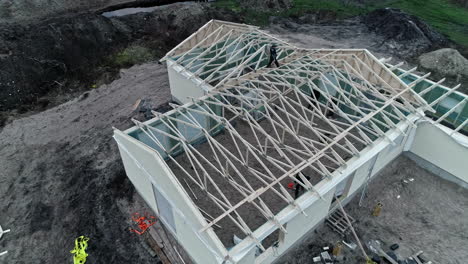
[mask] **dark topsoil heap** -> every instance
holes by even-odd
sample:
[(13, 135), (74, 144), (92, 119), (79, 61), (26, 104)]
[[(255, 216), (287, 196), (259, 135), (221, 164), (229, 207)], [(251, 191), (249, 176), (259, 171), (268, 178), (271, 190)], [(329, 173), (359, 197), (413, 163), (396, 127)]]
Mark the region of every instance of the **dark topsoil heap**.
[[(99, 74), (99, 68), (109, 56), (121, 50), (132, 43), (141, 43), (154, 50), (158, 50), (161, 55), (187, 37), (212, 18), (236, 21), (232, 14), (212, 8), (208, 5), (204, 5), (193, 3), (182, 3), (162, 7), (151, 13), (142, 13), (120, 17), (107, 18), (97, 14), (84, 14), (55, 18), (35, 24), (22, 25), (18, 24), (2, 25), (0, 31), (0, 111), (5, 111), (22, 107), (28, 108), (29, 105), (36, 103), (38, 98), (54, 90), (61, 89), (64, 80), (75, 80), (80, 82), (82, 86), (90, 86)], [(80, 90), (84, 88), (77, 87), (72, 89)]]
[[(59, 17), (33, 24), (22, 25), (18, 24), (3, 24), (0, 28), (0, 112), (18, 109), (20, 113), (31, 110), (33, 106), (40, 107), (49, 105), (48, 101), (40, 98), (56, 91), (68, 94), (87, 90), (105, 73), (115, 74), (119, 69), (109, 63), (110, 58), (124, 48), (135, 43), (145, 46), (162, 55), (212, 18), (239, 22), (239, 15), (205, 5), (193, 3), (181, 3), (172, 5), (163, 6), (151, 13), (141, 13), (120, 17), (107, 18), (93, 13)], [(383, 36), (384, 40), (381, 45), (390, 54), (396, 53), (402, 57), (411, 57), (436, 48), (447, 43), (446, 39), (417, 18), (395, 9), (379, 9), (363, 17), (363, 21), (371, 31)], [(287, 5), (288, 1), (276, 1), (273, 6), (279, 8)], [(309, 19), (303, 22), (310, 23)]]
[(435, 49), (448, 44), (448, 40), (444, 36), (437, 32), (424, 22), (417, 17), (406, 13), (398, 9), (388, 8), (376, 10), (363, 17), (363, 21), (371, 31), (373, 31), (385, 38), (382, 44), (389, 46), (389, 48), (399, 52), (401, 57), (418, 55), (424, 52)]

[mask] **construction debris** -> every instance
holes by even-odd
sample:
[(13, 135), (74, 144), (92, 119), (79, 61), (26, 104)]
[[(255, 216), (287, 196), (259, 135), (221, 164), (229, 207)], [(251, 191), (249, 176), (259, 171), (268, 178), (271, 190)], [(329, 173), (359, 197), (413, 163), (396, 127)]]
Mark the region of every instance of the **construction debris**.
[[(394, 251), (399, 248), (399, 244), (392, 244), (390, 247), (391, 251), (386, 252), (382, 249), (381, 242), (377, 240), (372, 240), (367, 243), (368, 248), (375, 254), (376, 254), (373, 258), (373, 260), (383, 258), (387, 261), (392, 264), (432, 264), (432, 261), (426, 261), (422, 255), (424, 251), (419, 251), (411, 256), (407, 258), (402, 258), (397, 255)], [(378, 261), (375, 262), (379, 263)]]
[(423, 252), (424, 251), (420, 251), (418, 252), (410, 257), (409, 257), (407, 261), (409, 260), (413, 260), (416, 261), (417, 264), (432, 264), (432, 262), (430, 261), (426, 261), (424, 257), (422, 256)]
[(319, 256), (313, 258), (313, 262), (316, 263), (326, 264), (329, 263), (335, 263), (335, 260), (336, 256), (330, 255), (330, 251), (329, 253), (330, 248), (328, 247), (322, 247), (323, 251), (321, 252)]
[(399, 247), (399, 245), (397, 244), (392, 244), (390, 247), (391, 250), (397, 250)]
[(355, 250), (357, 246), (356, 244), (352, 242), (348, 243), (347, 242), (343, 240), (342, 243), (352, 250)]
[(149, 227), (153, 226), (156, 222), (156, 217), (148, 215), (148, 213), (145, 213), (144, 216), (140, 216), (140, 214), (138, 213), (136, 213), (132, 216), (132, 220), (139, 226), (137, 227), (141, 230), (138, 230), (131, 228), (129, 230), (139, 235), (141, 235), (145, 233), (148, 229)]
[(383, 257), (389, 262), (392, 264), (398, 264), (397, 260), (391, 257), (381, 248), (381, 244), (380, 241), (376, 240), (372, 240), (367, 243), (367, 247), (375, 254)]

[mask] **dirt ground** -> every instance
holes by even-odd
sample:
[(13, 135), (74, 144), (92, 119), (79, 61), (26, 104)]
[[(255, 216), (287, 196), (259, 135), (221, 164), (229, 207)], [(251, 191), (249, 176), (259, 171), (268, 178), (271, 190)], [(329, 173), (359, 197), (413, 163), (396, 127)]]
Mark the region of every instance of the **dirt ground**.
[(143, 118), (140, 113), (132, 112), (132, 105), (139, 99), (148, 99), (155, 107), (170, 99), (168, 84), (167, 73), (163, 65), (155, 63), (136, 66), (121, 72), (121, 78), (113, 83), (88, 92), (69, 102), (41, 113), (28, 117), (16, 120), (4, 127), (0, 134), (0, 192), (2, 198), (0, 220), (1, 226), (12, 230), (0, 240), (0, 249), (9, 251), (8, 255), (0, 257), (0, 263), (72, 263), (72, 255), (68, 252), (74, 247), (74, 239), (81, 234), (90, 237), (88, 263), (155, 263), (156, 260), (142, 247), (139, 236), (129, 232), (131, 213), (137, 212), (141, 205), (134, 204), (135, 191), (125, 174), (117, 147), (112, 138), (112, 127), (125, 129), (131, 126), (130, 118)]
[[(360, 191), (344, 209), (357, 221), (354, 226), (362, 242), (366, 243), (371, 240), (379, 240), (382, 244), (382, 248), (386, 251), (390, 251), (389, 246), (396, 243), (401, 247), (396, 251), (397, 255), (403, 258), (408, 257), (420, 250), (424, 251), (424, 256), (433, 263), (448, 264), (464, 264), (468, 258), (468, 253), (464, 245), (468, 245), (468, 213), (466, 209), (468, 202), (468, 190), (441, 178), (423, 169), (403, 154), (382, 170), (377, 177), (369, 184), (367, 195), (359, 207)], [(343, 239), (327, 226), (323, 224), (306, 237), (301, 244), (282, 257), (277, 263), (312, 263), (312, 258), (319, 254), (323, 246), (332, 245)], [(344, 247), (341, 263), (351, 264), (364, 262), (358, 249), (354, 250)], [(377, 202), (383, 203), (383, 208), (379, 217), (372, 216), (372, 211)], [(355, 241), (350, 236), (347, 241)], [(372, 252), (366, 248), (368, 254)]]
[[(372, 32), (361, 22), (359, 18), (353, 18), (339, 22), (335, 22), (320, 24), (302, 24), (296, 23), (288, 19), (282, 19), (272, 20), (276, 23), (271, 24), (267, 29), (272, 33), (298, 46), (308, 48), (348, 48), (369, 49), (378, 58), (395, 56), (391, 54), (396, 52), (390, 48), (386, 46), (382, 37)], [(400, 57), (394, 60), (400, 62)]]
[[(0, 126), (4, 115), (6, 117), (27, 112), (33, 108), (42, 111), (65, 101), (57, 100), (55, 94), (70, 96), (80, 94), (94, 87), (109, 83), (115, 79), (120, 68), (151, 61), (159, 58), (210, 20), (224, 18), (230, 21), (237, 21), (233, 15), (204, 4), (190, 2), (188, 3), (178, 3), (157, 7), (151, 13), (140, 13), (119, 17), (108, 18), (95, 13), (76, 14), (60, 17), (54, 17), (31, 25), (18, 23), (0, 25)], [(137, 46), (147, 52), (128, 52)]]

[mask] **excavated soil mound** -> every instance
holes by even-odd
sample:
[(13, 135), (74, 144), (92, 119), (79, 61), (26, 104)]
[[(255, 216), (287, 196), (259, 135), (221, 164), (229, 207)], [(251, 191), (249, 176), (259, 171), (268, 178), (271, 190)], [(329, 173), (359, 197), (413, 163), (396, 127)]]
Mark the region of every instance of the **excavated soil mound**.
[[(97, 14), (84, 14), (55, 18), (32, 25), (13, 24), (0, 26), (0, 111), (5, 111), (21, 108), (26, 108), (37, 103), (38, 98), (50, 92), (62, 89), (64, 93), (71, 93), (75, 89), (89, 89), (97, 77), (99, 67), (112, 55), (133, 43), (143, 43), (153, 49), (163, 53), (187, 37), (212, 18), (235, 21), (237, 19), (225, 11), (216, 10), (208, 5), (193, 3), (180, 3), (159, 7), (151, 13), (141, 13), (120, 17), (107, 18)], [(82, 87), (71, 87), (63, 84), (65, 80), (76, 80)]]
[(387, 45), (389, 48), (398, 50), (402, 56), (413, 56), (441, 46), (448, 42), (444, 36), (434, 30), (427, 24), (416, 17), (408, 14), (398, 9), (387, 8), (376, 10), (363, 17), (363, 21), (371, 31), (384, 36), (385, 39), (382, 45)]
[(30, 26), (13, 25), (9, 27), (0, 28), (0, 63), (1, 67), (0, 76), (0, 110), (7, 110), (33, 103), (38, 98), (57, 86), (61, 83), (64, 76), (78, 76), (82, 78), (89, 75), (98, 62), (98, 58), (109, 54), (109, 47), (120, 47), (129, 41), (127, 34), (115, 26), (111, 20), (95, 15), (83, 15), (74, 17), (54, 19), (38, 25)]

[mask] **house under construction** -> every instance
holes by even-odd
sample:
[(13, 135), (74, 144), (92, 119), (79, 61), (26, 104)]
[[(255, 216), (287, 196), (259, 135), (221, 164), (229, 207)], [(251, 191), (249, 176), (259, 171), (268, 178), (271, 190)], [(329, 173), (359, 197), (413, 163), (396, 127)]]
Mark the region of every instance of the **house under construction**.
[[(468, 186), (468, 136), (468, 98), (454, 89), (427, 79), (428, 75), (418, 76), (378, 59), (365, 49), (303, 49), (276, 38), (252, 26), (212, 20), (168, 53), (163, 59), (167, 64), (173, 101), (173, 110), (166, 113), (153, 112), (154, 118), (144, 122), (134, 120), (135, 126), (125, 131), (114, 130), (114, 137), (118, 145), (127, 174), (136, 189), (190, 256), (194, 263), (272, 263), (325, 219), (337, 207), (337, 199), (346, 202), (369, 182), (376, 173), (403, 152), (408, 151), (421, 159), (437, 174), (463, 185)], [(268, 67), (271, 46), (275, 46), (280, 67)]]

